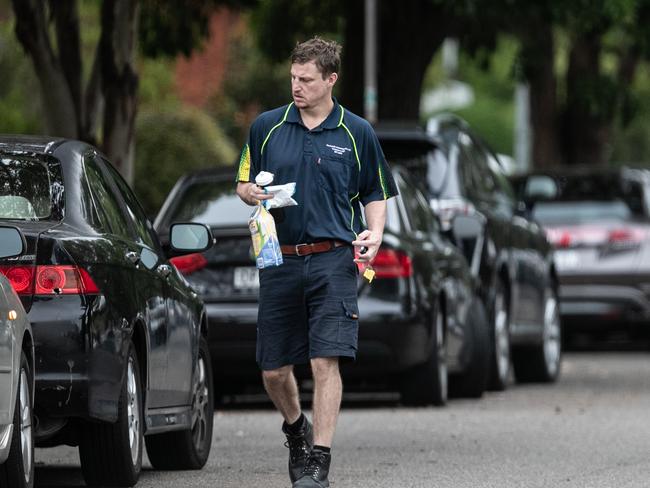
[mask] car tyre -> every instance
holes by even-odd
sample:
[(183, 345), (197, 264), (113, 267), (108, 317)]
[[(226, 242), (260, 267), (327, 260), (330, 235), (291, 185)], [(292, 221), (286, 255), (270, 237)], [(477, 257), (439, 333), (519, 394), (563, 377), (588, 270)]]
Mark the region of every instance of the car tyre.
[(125, 375), (118, 405), (118, 417), (116, 423), (100, 422), (88, 422), (83, 426), (80, 440), (79, 451), (82, 471), (85, 482), (90, 486), (132, 486), (136, 484), (140, 475), (144, 442), (143, 437), (144, 424), (143, 419), (142, 385), (138, 360), (134, 346), (130, 342), (128, 350)]
[(199, 347), (198, 363), (193, 384), (192, 413), (191, 412), (192, 423), (191, 428), (186, 430), (153, 435), (146, 437), (147, 452), (152, 466), (157, 469), (166, 470), (201, 469), (207, 462), (211, 448), (213, 427), (214, 409), (214, 391), (211, 361), (208, 344), (205, 338), (201, 337)]
[(450, 382), (450, 396), (472, 398), (480, 398), (483, 394), (487, 387), (489, 376), (490, 343), (489, 338), (489, 323), (484, 304), (476, 297), (471, 304), (468, 314), (468, 334), (471, 338), (466, 342), (469, 349), (467, 367), (463, 372), (453, 376)]
[(492, 391), (502, 391), (506, 390), (510, 376), (511, 362), (511, 353), (509, 323), (510, 316), (509, 311), (509, 305), (507, 291), (505, 284), (501, 278), (498, 278), (495, 288), (495, 293), (491, 316), (490, 339), (490, 376), (488, 384), (488, 389)]
[(9, 455), (6, 461), (0, 465), (0, 488), (32, 488), (34, 484), (34, 452), (33, 419), (32, 376), (30, 365), (26, 355), (23, 350), (21, 354), (20, 372), (13, 419), (13, 430)]
[(428, 361), (407, 371), (402, 379), (401, 400), (404, 405), (413, 406), (422, 406), (432, 404), (436, 406), (443, 406), (447, 403), (448, 393), (447, 345), (444, 313), (440, 310), (436, 313), (433, 331), (435, 335), (431, 353)]
[(539, 344), (532, 346), (524, 346), (513, 348), (512, 355), (515, 377), (518, 382), (539, 382), (546, 383), (555, 382), (559, 377), (562, 353), (562, 343), (561, 338), (562, 334), (558, 295), (556, 287), (548, 287), (545, 292), (544, 319), (542, 339)]

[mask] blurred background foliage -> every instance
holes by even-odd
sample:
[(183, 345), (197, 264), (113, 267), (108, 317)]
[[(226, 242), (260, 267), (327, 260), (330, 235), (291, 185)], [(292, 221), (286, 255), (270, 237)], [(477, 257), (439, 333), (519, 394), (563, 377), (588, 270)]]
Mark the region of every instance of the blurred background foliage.
[(154, 216), (168, 193), (180, 176), (187, 172), (217, 165), (233, 165), (237, 162), (239, 152), (210, 115), (195, 108), (180, 108), (173, 111), (148, 108), (140, 112), (137, 121), (136, 158), (134, 188), (145, 210), (150, 216)]
[[(405, 5), (380, 1), (388, 22), (395, 20), (395, 32), (379, 31), (391, 42), (381, 51), (394, 50), (408, 63), (417, 48), (412, 34), (429, 25), (428, 32), (446, 29), (428, 48), (434, 56), (425, 58), (421, 90), (425, 94), (452, 81), (465, 83), (474, 92), (471, 105), (447, 109), (466, 119), (498, 153), (513, 154), (515, 123), (514, 92), (518, 82), (542, 75), (546, 53), (551, 53), (545, 81), (552, 110), (545, 115), (556, 133), (557, 147), (542, 164), (555, 164), (580, 158), (568, 149), (576, 125), (583, 125), (602, 137), (603, 153), (608, 164), (650, 164), (650, 32), (646, 22), (650, 17), (650, 0), (540, 0), (534, 3), (526, 0), (412, 0), (429, 16), (413, 26)], [(344, 105), (360, 113), (361, 61), (357, 47), (363, 36), (361, 2), (292, 0), (141, 0), (141, 31), (138, 61), (139, 77), (136, 141), (135, 189), (152, 216), (179, 175), (192, 169), (234, 162), (252, 121), (261, 111), (289, 102), (290, 96), (287, 56), (296, 42), (317, 34), (344, 42), (346, 60), (336, 94)], [(8, 133), (42, 133), (44, 129), (38, 82), (31, 62), (16, 39), (10, 0), (0, 0), (0, 131)], [(201, 106), (188, 104), (179, 93), (178, 63), (208, 46), (211, 14), (225, 7), (238, 14), (238, 27), (229, 31), (223, 54), (225, 68), (219, 85)], [(84, 80), (88, 79), (97, 41), (101, 36), (100, 0), (78, 0)], [(451, 75), (444, 70), (440, 42), (444, 35), (459, 38), (460, 50), (456, 72)], [(409, 77), (393, 67), (379, 70), (380, 82)], [(418, 112), (422, 124), (439, 109)], [(390, 98), (420, 97), (405, 90)]]

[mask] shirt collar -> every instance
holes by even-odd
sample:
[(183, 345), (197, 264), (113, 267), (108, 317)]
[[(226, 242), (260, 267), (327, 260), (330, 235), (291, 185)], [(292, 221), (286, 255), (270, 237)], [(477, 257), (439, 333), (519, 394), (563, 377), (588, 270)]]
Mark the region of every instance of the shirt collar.
[[(317, 127), (312, 130), (316, 131), (324, 129), (334, 129), (338, 127), (342, 118), (343, 109), (340, 105), (335, 97), (331, 97), (334, 103), (333, 109), (325, 120)], [(301, 119), (299, 109), (292, 102), (286, 117), (287, 122), (303, 125)]]

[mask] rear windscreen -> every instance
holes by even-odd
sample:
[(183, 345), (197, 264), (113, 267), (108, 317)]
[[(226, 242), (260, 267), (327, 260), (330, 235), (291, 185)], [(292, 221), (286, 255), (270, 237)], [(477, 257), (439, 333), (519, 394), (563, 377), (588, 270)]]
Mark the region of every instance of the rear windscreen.
[(627, 221), (633, 219), (633, 215), (629, 207), (622, 201), (601, 202), (597, 201), (577, 201), (573, 202), (540, 202), (536, 204), (533, 209), (533, 216), (537, 221), (546, 226), (561, 225), (573, 225), (598, 222), (610, 222)]
[[(606, 221), (624, 221), (646, 219), (646, 212), (641, 184), (612, 174), (607, 175), (587, 175), (551, 178), (545, 177), (543, 181), (548, 188), (538, 188), (533, 192), (543, 196), (533, 205), (533, 216), (543, 224), (571, 224)], [(526, 185), (527, 193), (531, 193), (532, 185)]]
[(242, 202), (235, 192), (235, 187), (233, 181), (220, 181), (208, 180), (190, 184), (183, 189), (166, 219), (166, 223), (175, 222), (197, 222), (209, 225), (228, 226), (246, 225), (252, 212), (253, 208)]
[(53, 183), (47, 162), (38, 159), (26, 157), (5, 157), (0, 157), (0, 219), (40, 220), (49, 219), (52, 213), (52, 187)]

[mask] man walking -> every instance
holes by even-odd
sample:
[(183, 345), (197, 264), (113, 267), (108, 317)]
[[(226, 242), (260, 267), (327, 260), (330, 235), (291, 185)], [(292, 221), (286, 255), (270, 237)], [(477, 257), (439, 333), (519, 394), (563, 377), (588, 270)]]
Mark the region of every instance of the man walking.
[[(339, 371), (339, 358), (355, 359), (358, 333), (357, 283), (358, 271), (355, 262), (368, 264), (373, 260), (382, 241), (387, 199), (398, 193), (373, 128), (365, 120), (344, 109), (332, 96), (340, 65), (340, 46), (335, 42), (314, 38), (296, 46), (291, 58), (292, 103), (260, 115), (251, 126), (249, 139), (243, 150), (237, 177), (237, 195), (250, 206), (270, 197), (252, 181), (260, 170), (275, 174), (274, 184), (296, 182), (296, 206), (284, 208), (280, 216), (273, 211), (284, 260), (282, 266), (260, 269), (260, 290), (257, 335), (257, 359), (267, 393), (284, 418), (282, 427), (289, 449), (289, 475), (294, 488), (327, 487), (332, 445), (342, 394), (342, 383)], [(301, 411), (293, 365), (310, 362), (314, 381), (313, 426)], [(362, 228), (361, 203), (368, 229)], [(361, 250), (355, 261), (354, 246)]]

